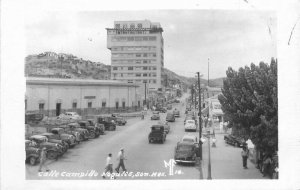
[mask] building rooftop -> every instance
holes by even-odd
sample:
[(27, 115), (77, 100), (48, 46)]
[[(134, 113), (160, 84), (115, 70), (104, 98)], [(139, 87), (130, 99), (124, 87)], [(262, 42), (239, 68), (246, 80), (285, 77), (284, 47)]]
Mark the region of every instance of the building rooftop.
[(128, 83), (116, 80), (100, 80), (74, 79), (69, 79), (49, 78), (41, 78), (31, 77), (27, 77), (26, 80), (26, 84), (29, 85), (71, 85), (84, 86), (88, 85), (97, 86), (124, 86), (129, 87), (127, 86), (135, 87), (139, 87), (139, 85), (131, 83)]

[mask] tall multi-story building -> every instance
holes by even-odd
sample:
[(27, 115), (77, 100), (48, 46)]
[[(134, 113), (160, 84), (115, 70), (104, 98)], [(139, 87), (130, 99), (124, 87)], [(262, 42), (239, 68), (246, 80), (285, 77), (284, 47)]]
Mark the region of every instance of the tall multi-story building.
[(162, 87), (161, 80), (162, 70), (164, 66), (164, 42), (162, 34), (163, 30), (160, 25), (160, 23), (154, 22), (147, 20), (142, 20), (138, 21), (114, 21), (114, 28), (107, 28), (107, 48), (111, 50), (111, 79), (120, 80), (130, 83), (135, 83), (145, 85), (142, 83), (147, 83), (147, 88), (149, 92), (154, 91), (161, 91)]

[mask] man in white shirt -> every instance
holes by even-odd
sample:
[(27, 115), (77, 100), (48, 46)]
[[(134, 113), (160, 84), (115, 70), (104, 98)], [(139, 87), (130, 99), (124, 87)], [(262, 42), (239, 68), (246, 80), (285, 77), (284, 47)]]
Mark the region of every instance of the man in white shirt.
[(106, 161), (106, 165), (104, 175), (101, 177), (105, 178), (105, 175), (108, 173), (106, 172), (112, 173), (113, 171), (112, 156), (112, 155), (113, 154), (109, 153), (107, 158)]
[(117, 159), (119, 162), (118, 166), (114, 169), (119, 173), (120, 166), (121, 168), (122, 166), (122, 170), (126, 172), (125, 166), (124, 163), (125, 158), (124, 153), (124, 149), (123, 148), (119, 151)]

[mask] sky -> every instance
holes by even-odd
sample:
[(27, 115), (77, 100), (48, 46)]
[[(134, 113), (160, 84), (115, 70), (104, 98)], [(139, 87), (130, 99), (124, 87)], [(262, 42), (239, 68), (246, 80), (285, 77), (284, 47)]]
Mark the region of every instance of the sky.
[(209, 75), (210, 79), (222, 77), (226, 77), (226, 70), (230, 67), (236, 69), (252, 63), (257, 64), (261, 61), (269, 63), (272, 57), (277, 58), (276, 35), (277, 21), (275, 12), (267, 11), (233, 10), (154, 10), (122, 11), (90, 11), (80, 12), (60, 11), (50, 12), (44, 11), (38, 15), (32, 14), (27, 14), (25, 18), (25, 26), (26, 54), (36, 54), (48, 51), (53, 51), (59, 53), (69, 53), (81, 58), (110, 65), (111, 63), (110, 50), (106, 48), (107, 42), (106, 28), (113, 28), (114, 21), (142, 20), (146, 19), (155, 22), (160, 22), (163, 29), (164, 47), (164, 66), (178, 74), (189, 77), (194, 77), (196, 72), (200, 72), (206, 80), (208, 76), (208, 58), (209, 60)]

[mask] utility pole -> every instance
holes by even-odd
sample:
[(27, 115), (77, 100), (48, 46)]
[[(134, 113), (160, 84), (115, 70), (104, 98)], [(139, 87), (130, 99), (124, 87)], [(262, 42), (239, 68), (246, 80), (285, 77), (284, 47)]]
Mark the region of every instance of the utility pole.
[(146, 82), (144, 82), (145, 86), (145, 96), (144, 107), (146, 104)]
[(201, 96), (200, 81), (200, 74), (201, 73), (197, 72), (198, 77), (198, 81), (199, 97), (199, 103), (198, 107), (199, 111), (198, 110), (199, 114), (198, 112), (199, 120), (199, 146), (200, 160), (202, 160), (202, 143), (201, 139), (202, 135), (202, 126), (201, 111)]
[(208, 59), (208, 87), (209, 85), (209, 57)]
[(210, 133), (210, 129), (208, 132), (208, 175), (207, 179), (210, 180), (212, 179), (211, 174), (211, 160), (210, 145), (210, 138), (211, 134)]

